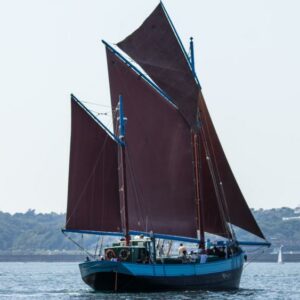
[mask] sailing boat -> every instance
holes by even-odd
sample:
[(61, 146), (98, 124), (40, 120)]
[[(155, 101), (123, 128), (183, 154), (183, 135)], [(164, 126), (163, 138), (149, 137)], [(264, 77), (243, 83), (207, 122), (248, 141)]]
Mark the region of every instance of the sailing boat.
[[(82, 279), (95, 290), (110, 291), (146, 291), (200, 289), (238, 289), (245, 258), (241, 245), (269, 245), (254, 218), (238, 186), (227, 160), (206, 106), (195, 70), (193, 40), (190, 41), (190, 56), (185, 50), (164, 6), (161, 2), (138, 29), (115, 46), (103, 41), (106, 48), (114, 126), (112, 133), (76, 96), (71, 95), (71, 109), (72, 113), (68, 201), (66, 225), (63, 231), (84, 234), (119, 236), (121, 240), (104, 249), (104, 257), (100, 259), (91, 257), (79, 265)], [(263, 242), (243, 242), (236, 240), (233, 224), (261, 238)], [(179, 253), (173, 256), (169, 248), (167, 255), (157, 250), (159, 239), (181, 243)], [(213, 243), (205, 240), (207, 233), (219, 236), (220, 240)], [(185, 245), (193, 245), (196, 249), (191, 254)]]
[(283, 245), (281, 245), (278, 252), (278, 258), (277, 263), (279, 264), (283, 264), (282, 250), (283, 246)]

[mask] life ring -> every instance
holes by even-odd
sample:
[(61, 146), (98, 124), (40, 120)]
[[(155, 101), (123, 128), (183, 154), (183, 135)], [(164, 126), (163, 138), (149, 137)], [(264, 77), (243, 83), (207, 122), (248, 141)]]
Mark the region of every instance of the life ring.
[(127, 260), (127, 259), (130, 255), (130, 251), (126, 249), (122, 249), (119, 253), (119, 258), (122, 260)]
[(106, 259), (111, 260), (111, 259), (116, 257), (116, 255), (113, 249), (108, 249), (107, 251), (106, 249), (105, 255)]

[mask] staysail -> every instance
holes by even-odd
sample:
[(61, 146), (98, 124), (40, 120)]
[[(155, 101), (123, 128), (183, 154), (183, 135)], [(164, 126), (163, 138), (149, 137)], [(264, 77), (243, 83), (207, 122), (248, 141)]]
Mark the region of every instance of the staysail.
[(130, 231), (152, 231), (156, 233), (190, 237), (195, 238), (197, 229), (195, 211), (192, 154), (190, 143), (190, 129), (187, 123), (174, 105), (170, 103), (134, 71), (123, 61), (107, 48), (107, 58), (112, 104), (114, 110), (117, 106), (119, 95), (122, 95), (124, 104), (124, 113), (127, 118), (125, 140), (127, 184), (128, 221)]
[[(197, 120), (197, 112), (200, 108), (200, 120), (202, 128), (202, 137), (207, 143), (205, 156), (202, 156), (203, 170), (203, 184), (202, 188), (204, 195), (204, 215), (205, 219), (204, 226), (205, 231), (218, 234), (226, 229), (226, 223), (217, 220), (223, 220), (242, 228), (264, 239), (264, 237), (253, 216), (242, 194), (229, 165), (213, 125), (202, 94), (201, 89), (191, 70), (188, 59), (174, 28), (161, 2), (152, 13), (136, 31), (120, 42), (117, 45), (141, 66), (159, 87), (167, 93), (178, 107), (180, 111), (189, 124), (191, 128), (195, 128)], [(207, 156), (213, 162), (208, 168)], [(217, 191), (215, 187), (217, 183)]]
[(207, 142), (212, 163), (213, 163), (220, 186), (220, 193), (223, 193), (225, 204), (227, 207), (227, 221), (230, 223), (248, 231), (264, 239), (265, 238), (262, 232), (252, 214), (247, 204), (239, 187), (226, 157), (215, 129), (206, 105), (203, 96), (201, 96), (200, 101), (201, 113), (205, 138)]
[(69, 172), (69, 181), (68, 198), (66, 230), (87, 230), (113, 232), (121, 232), (120, 207), (119, 203), (118, 180), (117, 149), (117, 143), (111, 137), (104, 128), (94, 119), (89, 114), (75, 97), (71, 95), (71, 142)]

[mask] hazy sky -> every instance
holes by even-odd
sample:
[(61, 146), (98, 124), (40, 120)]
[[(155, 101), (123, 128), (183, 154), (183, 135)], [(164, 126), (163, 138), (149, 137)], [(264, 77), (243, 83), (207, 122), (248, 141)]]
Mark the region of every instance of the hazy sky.
[[(105, 53), (101, 40), (116, 43), (135, 30), (157, 5), (159, 1), (132, 1), (20, 0), (0, 1), (0, 139), (0, 210), (9, 212), (24, 211), (32, 207), (41, 212), (65, 212), (67, 195), (70, 133), (70, 105), (69, 94), (74, 93), (79, 99), (106, 105), (110, 103)], [(286, 206), (295, 207), (300, 203), (300, 118), (300, 38), (300, 1), (251, 0), (209, 0), (193, 1), (165, 0), (165, 5), (186, 47), (192, 34), (195, 40), (196, 68), (210, 112), (232, 168), (249, 205), (256, 208), (266, 208)], [(110, 111), (107, 106), (88, 106), (102, 112)], [(102, 116), (103, 121), (109, 124), (109, 117)]]

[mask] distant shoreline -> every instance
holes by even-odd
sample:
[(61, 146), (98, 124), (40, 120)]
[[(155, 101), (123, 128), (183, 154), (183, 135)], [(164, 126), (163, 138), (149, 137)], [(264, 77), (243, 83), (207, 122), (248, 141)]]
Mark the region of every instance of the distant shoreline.
[(35, 255), (25, 254), (23, 255), (0, 255), (0, 262), (80, 262), (84, 260), (86, 256), (82, 255), (72, 255), (64, 254), (44, 255)]
[[(84, 261), (86, 256), (84, 255), (68, 255), (64, 254), (44, 255), (31, 255), (25, 254), (27, 255), (0, 255), (0, 262), (74, 262), (78, 263)], [(251, 255), (248, 255), (248, 261), (257, 262), (268, 262), (273, 263), (277, 262), (277, 255), (267, 253), (257, 257), (251, 257)], [(300, 262), (300, 254), (283, 254), (283, 261), (288, 263), (289, 262)]]

